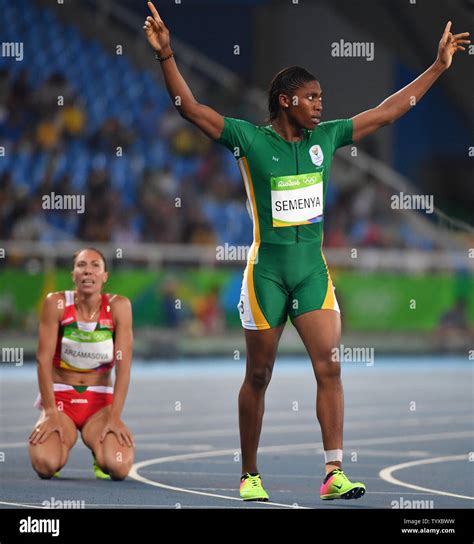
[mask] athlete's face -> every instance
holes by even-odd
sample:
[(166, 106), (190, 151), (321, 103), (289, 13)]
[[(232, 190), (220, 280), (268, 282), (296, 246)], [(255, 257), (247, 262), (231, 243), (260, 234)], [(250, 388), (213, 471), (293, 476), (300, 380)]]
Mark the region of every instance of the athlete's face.
[(296, 124), (303, 128), (312, 130), (320, 123), (322, 112), (322, 91), (320, 85), (317, 81), (312, 81), (306, 83), (296, 90), (289, 101), (287, 110), (289, 115)]
[(108, 278), (108, 274), (105, 270), (103, 260), (99, 254), (92, 250), (84, 250), (76, 257), (75, 264), (72, 274), (72, 278), (76, 286), (77, 290), (85, 294), (91, 294), (101, 291), (103, 285)]

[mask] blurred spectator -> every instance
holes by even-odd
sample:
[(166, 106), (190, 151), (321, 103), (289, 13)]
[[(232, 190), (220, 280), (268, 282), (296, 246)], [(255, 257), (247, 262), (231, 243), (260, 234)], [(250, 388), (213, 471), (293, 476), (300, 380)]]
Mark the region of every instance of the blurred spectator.
[(95, 169), (97, 170), (92, 170), (88, 179), (87, 184), (86, 197), (87, 201), (93, 201), (97, 204), (101, 204), (101, 201), (106, 198), (107, 195), (111, 188), (109, 172), (105, 169), (101, 168)]
[(0, 71), (0, 119), (4, 119), (8, 111), (8, 101), (10, 90), (9, 77), (9, 73), (7, 69), (3, 68)]
[(470, 324), (468, 315), (467, 300), (463, 297), (458, 297), (451, 308), (441, 315), (437, 329), (434, 336), (437, 344), (440, 349), (446, 351), (471, 348), (474, 337), (474, 327)]
[(199, 298), (195, 305), (195, 311), (202, 328), (202, 333), (209, 335), (216, 335), (224, 331), (225, 317), (224, 312), (220, 304), (218, 287), (214, 285), (206, 295)]
[(180, 309), (177, 308), (177, 302), (179, 298), (177, 292), (178, 287), (177, 282), (171, 279), (168, 279), (163, 282), (161, 289), (162, 293), (162, 302), (164, 321), (164, 325), (170, 328), (174, 328), (178, 326), (180, 321)]
[(72, 102), (64, 106), (62, 110), (62, 123), (66, 137), (77, 137), (83, 134), (86, 120), (85, 113), (78, 99), (74, 98)]
[(45, 118), (38, 123), (36, 130), (36, 142), (40, 149), (47, 151), (53, 151), (57, 149), (60, 141), (61, 131), (61, 125), (60, 118), (52, 115), (51, 117)]
[(133, 141), (134, 137), (131, 131), (123, 126), (118, 119), (111, 117), (106, 120), (92, 136), (89, 141), (89, 144), (92, 151), (96, 152), (113, 153), (115, 156), (118, 150), (123, 153)]
[(146, 206), (146, 199), (157, 196), (161, 196), (174, 197), (178, 196), (178, 188), (179, 184), (177, 179), (172, 172), (169, 166), (165, 165), (162, 170), (148, 170), (144, 175), (142, 183), (139, 189), (140, 198), (142, 205)]
[(38, 115), (53, 116), (58, 113), (58, 107), (60, 103), (67, 104), (72, 100), (74, 93), (72, 88), (69, 83), (63, 75), (59, 73), (54, 73), (34, 92), (32, 98), (33, 106)]
[(187, 243), (205, 245), (217, 245), (217, 240), (212, 228), (202, 215), (199, 209), (192, 207), (187, 210), (185, 218), (186, 223), (185, 223), (182, 242)]
[(28, 126), (28, 118), (26, 112), (18, 109), (9, 110), (5, 110), (3, 114), (3, 119), (0, 125), (0, 139), (4, 142), (12, 145), (19, 143), (26, 134), (29, 128), (30, 134), (33, 130), (33, 126)]
[(326, 246), (335, 248), (348, 246), (348, 240), (346, 234), (346, 222), (344, 214), (340, 212), (338, 212), (331, 221), (329, 227), (325, 230), (325, 234), (324, 241)]
[(9, 109), (13, 111), (29, 111), (31, 107), (31, 88), (28, 81), (29, 77), (27, 69), (22, 69), (17, 77), (12, 83), (8, 100)]
[(115, 215), (114, 218), (114, 222), (112, 230), (111, 241), (115, 243), (129, 243), (138, 242), (140, 239), (140, 233), (133, 220), (134, 218), (134, 213), (131, 209), (127, 209), (121, 216)]
[(10, 236), (12, 225), (14, 221), (14, 214), (18, 198), (9, 172), (4, 172), (0, 177), (0, 239), (8, 239)]
[(149, 141), (155, 139), (158, 134), (158, 120), (153, 103), (150, 101), (146, 101), (143, 107), (140, 111), (137, 118), (136, 123), (137, 128), (140, 135), (145, 141)]
[(186, 127), (188, 124), (188, 122), (178, 114), (174, 105), (171, 102), (163, 113), (158, 121), (158, 136), (162, 139), (166, 141), (171, 140), (176, 131), (180, 128)]
[(47, 236), (49, 227), (45, 217), (45, 213), (42, 207), (41, 199), (37, 198), (27, 202), (26, 212), (15, 224), (12, 230), (12, 240), (28, 240), (39, 241), (43, 239), (43, 236)]

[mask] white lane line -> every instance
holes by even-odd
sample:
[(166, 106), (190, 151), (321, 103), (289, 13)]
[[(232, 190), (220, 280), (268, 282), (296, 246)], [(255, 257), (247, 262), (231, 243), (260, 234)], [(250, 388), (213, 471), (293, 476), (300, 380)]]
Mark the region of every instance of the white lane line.
[(0, 448), (3, 449), (17, 448), (22, 447), (27, 448), (28, 444), (27, 440), (26, 439), (22, 442), (10, 443), (4, 443), (0, 444)]
[[(464, 418), (451, 418), (447, 421), (434, 420), (430, 419), (383, 420), (380, 422), (362, 422), (356, 423), (346, 422), (346, 432), (349, 432), (370, 429), (375, 429), (379, 427), (386, 428), (395, 424), (398, 427), (404, 425), (407, 429), (422, 426), (457, 423), (472, 423), (472, 416)], [(135, 440), (143, 440), (158, 439), (167, 440), (188, 439), (193, 438), (197, 439), (226, 437), (235, 435), (235, 429), (231, 427), (226, 429), (217, 429), (187, 430), (168, 432), (156, 432), (134, 433)], [(306, 432), (313, 432), (317, 431), (317, 422), (310, 423), (276, 424), (270, 424), (265, 427), (265, 435), (276, 434)]]
[[(133, 466), (129, 474), (129, 477), (146, 484), (165, 489), (178, 492), (204, 496), (235, 501), (243, 503), (242, 499), (236, 497), (194, 490), (180, 487), (172, 486), (149, 480), (139, 475), (137, 470), (147, 465), (143, 463), (152, 464), (148, 462), (144, 462), (142, 463), (138, 463)], [(259, 503), (260, 505), (277, 506), (286, 508), (301, 509), (306, 509), (308, 508), (299, 506), (295, 503), (291, 505), (289, 504), (285, 504), (268, 501), (269, 502)], [(158, 460), (150, 460), (155, 462)]]
[[(403, 437), (398, 436), (394, 437), (359, 439), (345, 440), (345, 446), (401, 443), (436, 440), (439, 439), (443, 440), (453, 438), (466, 438), (474, 436), (474, 432), (470, 430), (466, 431), (439, 433), (433, 433), (422, 435), (411, 435)], [(305, 447), (320, 448), (322, 452), (322, 443), (308, 443), (300, 445), (291, 445), (283, 446), (279, 447), (284, 449), (280, 451), (293, 450), (297, 449), (301, 446)], [(4, 449), (9, 448), (27, 447), (26, 439), (24, 442), (10, 443), (4, 443), (0, 444), (0, 448)], [(176, 444), (176, 449), (181, 448), (182, 447)], [(264, 451), (265, 448), (259, 448), (259, 451)], [(137, 449), (141, 449), (142, 445), (139, 445)], [(231, 451), (235, 452), (238, 448)], [(148, 449), (146, 446), (142, 449)]]
[[(448, 425), (452, 423), (472, 423), (472, 416), (453, 414), (449, 416), (435, 416), (400, 418), (377, 417), (377, 421), (361, 421), (361, 417), (353, 417), (353, 411), (350, 417), (346, 418), (345, 425), (348, 430), (374, 429), (391, 425), (411, 427), (431, 425)], [(226, 429), (216, 429), (217, 418), (212, 428), (204, 428), (197, 430), (165, 430), (158, 432), (139, 432), (134, 434), (136, 439), (174, 439), (196, 437), (220, 437), (231, 436), (235, 433), (234, 428), (237, 424), (237, 419), (233, 416), (227, 420), (229, 424)], [(267, 418), (268, 423), (265, 428), (266, 434), (272, 434), (313, 431), (317, 425), (316, 420), (308, 422), (301, 422), (302, 417), (293, 415), (289, 417), (271, 417)], [(126, 418), (127, 424), (133, 429), (135, 425), (141, 429), (148, 427), (156, 428), (157, 424), (162, 428), (169, 424), (176, 428), (177, 423), (181, 426), (184, 422), (174, 418), (173, 423), (165, 423), (159, 418)], [(4, 435), (10, 433), (23, 431), (28, 432), (32, 429), (31, 423), (12, 426), (1, 426), (1, 430)], [(187, 425), (195, 419), (187, 418), (185, 422)], [(220, 423), (224, 419), (218, 418)], [(200, 424), (204, 419), (200, 418)]]
[[(155, 464), (168, 462), (226, 455), (233, 455), (238, 449), (232, 449), (179, 455), (153, 459), (134, 464), (129, 475), (133, 479), (149, 485), (175, 491), (214, 497), (237, 501), (242, 501), (239, 498), (188, 490), (183, 488), (169, 486), (143, 478), (137, 473), (138, 469)], [(472, 431), (463, 431), (459, 432), (435, 433), (423, 435), (403, 437), (390, 437), (375, 439), (346, 440), (346, 446), (398, 443), (437, 440), (446, 440), (454, 438), (469, 437), (473, 435)], [(315, 449), (323, 447), (321, 443), (307, 443), (278, 446), (270, 446), (259, 448), (260, 453), (271, 452), (300, 450), (304, 448), (309, 449)], [(385, 480), (403, 486), (439, 494), (443, 494), (472, 500), (473, 498), (441, 492), (403, 483), (390, 476), (393, 481)], [(31, 508), (38, 508), (38, 506), (32, 506), (28, 504), (0, 501), (3, 505)], [(296, 502), (292, 505), (267, 502), (260, 504), (279, 506), (290, 508), (306, 508), (297, 506)], [(0, 447), (25, 447), (25, 441), (14, 444), (5, 444)], [(412, 462), (387, 468), (401, 468), (414, 463)], [(382, 470), (379, 475), (383, 480), (382, 474)], [(454, 456), (465, 458), (465, 456)]]
[(380, 471), (379, 474), (380, 478), (392, 484), (435, 494), (470, 500), (474, 500), (474, 497), (451, 493), (449, 492), (436, 490), (415, 485), (403, 482), (393, 477), (392, 473), (396, 471), (411, 467), (448, 461), (456, 461), (463, 460), (467, 461), (468, 457), (465, 453), (461, 455), (456, 455), (425, 459), (413, 461), (387, 467)]
[[(236, 497), (188, 489), (181, 487), (171, 486), (145, 478), (138, 473), (140, 469), (151, 465), (181, 460), (212, 457), (223, 455), (234, 455), (236, 449), (229, 449), (210, 452), (204, 452), (200, 453), (179, 455), (153, 459), (136, 463), (132, 467), (129, 477), (146, 484), (161, 488), (179, 492), (229, 500), (236, 501), (243, 503), (242, 499)], [(308, 508), (298, 506), (297, 503), (291, 504), (285, 504), (272, 502), (259, 503), (259, 504), (271, 506), (280, 506), (285, 508), (306, 509)]]
[[(212, 450), (214, 446), (207, 444), (195, 444), (189, 445), (165, 443), (160, 442), (152, 443), (143, 443), (139, 442), (137, 448), (141, 450), (153, 450), (174, 451), (178, 450), (189, 451), (208, 451)], [(28, 443), (26, 440), (22, 442), (10, 443), (0, 443), (0, 451), (5, 449), (24, 448), (28, 448)]]
[[(189, 460), (193, 460), (230, 455), (233, 455), (240, 450), (235, 448), (206, 452), (184, 454), (152, 459), (136, 463), (132, 467), (129, 477), (148, 485), (183, 493), (194, 494), (236, 501), (242, 501), (239, 498), (193, 490), (183, 487), (171, 486), (145, 478), (137, 472), (141, 469), (150, 465)], [(436, 440), (446, 440), (473, 435), (473, 431), (462, 431), (460, 432), (432, 433), (423, 435), (403, 437), (387, 437), (375, 439), (348, 440), (345, 445), (358, 445), (381, 444), (412, 442)], [(259, 453), (264, 453), (287, 452), (295, 450), (301, 451), (303, 449), (317, 449), (322, 447), (322, 443), (307, 443), (303, 444), (299, 444), (272, 446), (266, 446), (259, 448)], [(300, 507), (295, 503), (291, 505), (278, 503), (267, 502), (262, 504), (286, 507), (287, 508), (307, 508), (305, 507)]]
[(0, 501), (0, 505), (4, 505), (22, 507), (26, 508), (43, 509), (47, 509), (45, 508), (47, 507), (43, 506), (34, 505), (34, 503), (30, 504), (21, 503), (9, 502)]
[[(102, 508), (110, 508), (114, 509), (123, 508), (160, 508), (177, 509), (176, 504), (139, 504), (141, 505), (133, 504), (116, 504), (118, 503), (109, 504), (91, 503), (85, 505), (85, 509)], [(45, 509), (50, 509), (39, 505), (42, 503), (26, 503), (22, 504), (18, 503), (12, 503), (0, 502), (0, 504), (13, 505), (21, 506), (26, 508)], [(198, 508), (208, 508), (213, 509), (222, 508), (222, 506), (201, 506)], [(192, 508), (196, 508), (191, 506), (185, 505), (179, 505), (179, 509)], [(233, 507), (227, 506), (224, 508), (240, 508), (238, 507)]]
[[(158, 420), (163, 427), (167, 425), (175, 427), (177, 423), (183, 423), (184, 417), (186, 423), (193, 423), (197, 422), (201, 424), (206, 423), (214, 424), (218, 423), (231, 424), (237, 422), (237, 414), (216, 414), (216, 416), (207, 416), (203, 414), (185, 414), (178, 412), (173, 416), (157, 414), (151, 417), (149, 410), (142, 415), (131, 414), (128, 412), (123, 415), (127, 423), (131, 426), (135, 424), (145, 427), (156, 427)], [(313, 409), (299, 409), (298, 412), (279, 411), (268, 409), (268, 419), (269, 423), (282, 422), (291, 422), (307, 419), (315, 421)], [(412, 415), (405, 421), (424, 420), (428, 418), (433, 419), (438, 419), (441, 424), (456, 418), (463, 418), (467, 420), (466, 411), (466, 405), (464, 408), (456, 411), (450, 410), (448, 415), (446, 415), (446, 409), (438, 414), (434, 413), (434, 410), (429, 410), (430, 416), (423, 415), (417, 416)], [(347, 415), (346, 421), (360, 421), (361, 418), (373, 416), (375, 410), (373, 407), (362, 410), (352, 408)], [(383, 414), (377, 414), (377, 417), (384, 421), (391, 421), (396, 422), (400, 421), (400, 417), (394, 416), (393, 411)]]

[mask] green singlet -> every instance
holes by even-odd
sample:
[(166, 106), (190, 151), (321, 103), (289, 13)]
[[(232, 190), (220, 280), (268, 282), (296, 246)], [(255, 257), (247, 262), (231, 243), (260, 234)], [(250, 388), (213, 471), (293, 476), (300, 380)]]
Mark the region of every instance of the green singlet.
[(339, 310), (328, 268), (322, 250), (324, 204), (332, 159), (336, 149), (352, 143), (352, 119), (330, 121), (321, 123), (312, 130), (302, 129), (303, 140), (295, 142), (290, 142), (281, 137), (270, 125), (259, 127), (243, 120), (224, 117), (224, 128), (220, 137), (215, 141), (227, 147), (235, 156), (245, 185), (254, 225), (254, 237), (243, 279), (240, 301), (238, 307), (243, 327), (252, 330), (261, 330), (275, 327), (306, 312), (322, 309)]

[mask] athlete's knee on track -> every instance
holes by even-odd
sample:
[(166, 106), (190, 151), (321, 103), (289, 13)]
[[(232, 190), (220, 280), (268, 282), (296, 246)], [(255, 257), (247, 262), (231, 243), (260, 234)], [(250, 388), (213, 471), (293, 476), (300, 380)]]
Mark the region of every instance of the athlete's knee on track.
[(129, 466), (125, 466), (123, 463), (122, 465), (109, 469), (109, 475), (111, 476), (112, 480), (119, 481), (125, 480), (129, 473), (131, 468), (131, 463)]
[(37, 456), (32, 459), (32, 464), (33, 468), (38, 475), (42, 479), (48, 479), (52, 478), (54, 474), (62, 468), (60, 455), (47, 457), (45, 456)]
[(328, 357), (324, 357), (317, 361), (314, 365), (316, 378), (319, 384), (329, 383), (340, 380), (341, 374), (341, 369), (339, 361), (337, 359), (333, 360), (333, 358), (329, 355)]
[(132, 447), (118, 447), (118, 442), (114, 439), (107, 440), (108, 436), (104, 441), (104, 445), (96, 451), (94, 453), (97, 463), (104, 472), (110, 475), (113, 480), (122, 480), (126, 478), (133, 464), (134, 450)]
[(247, 372), (246, 379), (247, 383), (249, 383), (252, 388), (258, 390), (265, 389), (270, 382), (272, 374), (272, 370), (269, 366), (265, 366), (257, 369), (253, 369)]
[(125, 479), (128, 475), (130, 471), (133, 461), (131, 460), (126, 460), (109, 456), (104, 456), (102, 463), (97, 462), (102, 471), (109, 475), (114, 480), (120, 481)]

